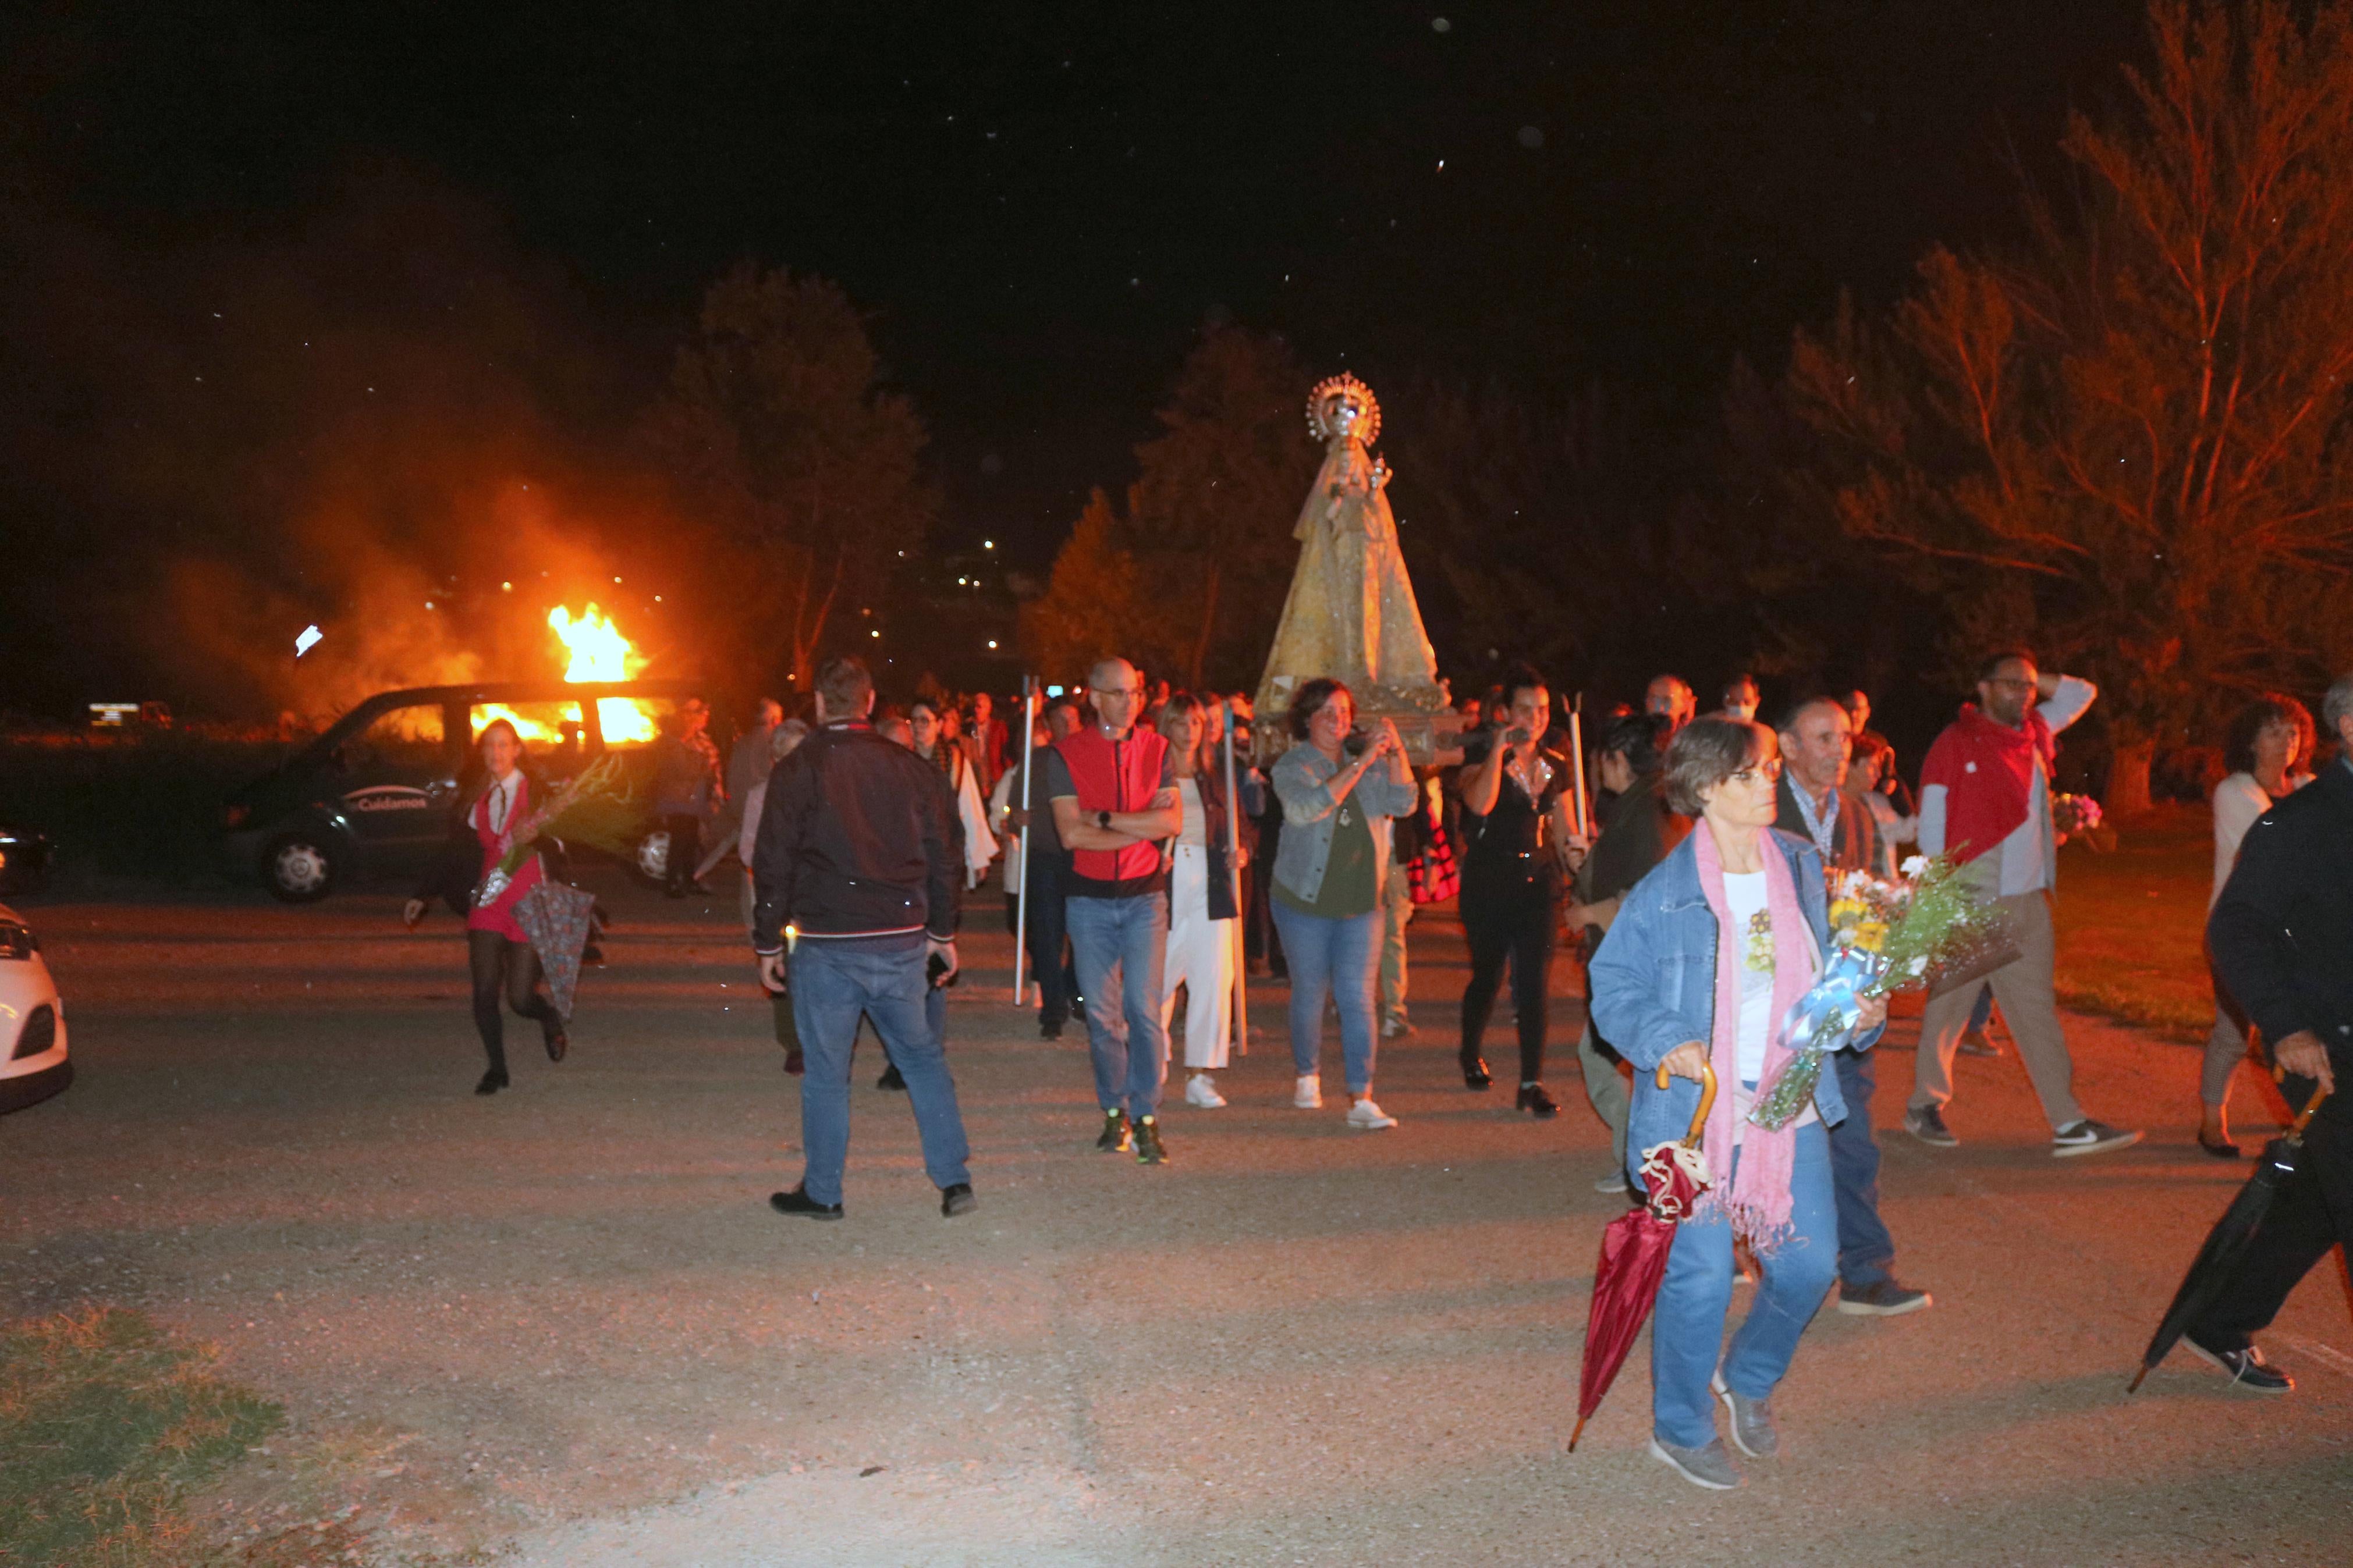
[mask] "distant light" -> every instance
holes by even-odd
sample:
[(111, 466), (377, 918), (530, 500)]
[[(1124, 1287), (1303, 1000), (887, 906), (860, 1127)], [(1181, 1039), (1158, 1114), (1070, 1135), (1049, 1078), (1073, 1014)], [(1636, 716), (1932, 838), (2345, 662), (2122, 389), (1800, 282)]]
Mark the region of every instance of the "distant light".
[(653, 596), (653, 602), (659, 604), (662, 602), (662, 595), (657, 595)]
[(314, 624), (306, 627), (295, 639), (296, 652), (298, 659), (322, 640), (322, 634), (318, 626)]
[(959, 585), (966, 585), (967, 579), (964, 576), (960, 576), (957, 580)]
[(998, 647), (997, 641), (994, 639), (989, 639), (987, 644), (987, 648), (991, 650), (996, 650)]
[(994, 550), (994, 543), (993, 540), (984, 540), (984, 549)]
[(878, 628), (870, 632), (871, 638), (879, 638), (881, 634)]
[(1442, 16), (1432, 18), (1430, 25), (1433, 31), (1441, 35), (1450, 32), (1451, 25), (1450, 19)]
[(429, 610), (436, 609), (436, 603), (430, 599), (425, 602), (425, 607)]
[(617, 575), (612, 580), (617, 584), (621, 584), (623, 580), (620, 576)]
[(513, 585), (511, 581), (502, 581), (501, 585), (502, 591), (512, 593)]
[(1061, 697), (1064, 693), (1064, 688), (1060, 685), (1049, 685), (1046, 689), (1046, 694), (1050, 699)]

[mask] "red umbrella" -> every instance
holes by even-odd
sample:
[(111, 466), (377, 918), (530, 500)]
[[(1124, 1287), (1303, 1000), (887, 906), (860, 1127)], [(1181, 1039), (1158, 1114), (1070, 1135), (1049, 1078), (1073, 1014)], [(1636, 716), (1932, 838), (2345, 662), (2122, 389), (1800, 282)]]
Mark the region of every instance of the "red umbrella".
[[(1598, 1409), (1652, 1310), (1678, 1226), (1713, 1181), (1698, 1145), (1718, 1086), (1712, 1067), (1704, 1067), (1701, 1099), (1684, 1140), (1650, 1148), (1640, 1173), (1650, 1194), (1643, 1205), (1632, 1207), (1608, 1226), (1602, 1239), (1584, 1350), (1577, 1425), (1567, 1447), (1572, 1453), (1587, 1422)], [(1668, 1075), (1662, 1066), (1656, 1078), (1658, 1089), (1666, 1089)]]

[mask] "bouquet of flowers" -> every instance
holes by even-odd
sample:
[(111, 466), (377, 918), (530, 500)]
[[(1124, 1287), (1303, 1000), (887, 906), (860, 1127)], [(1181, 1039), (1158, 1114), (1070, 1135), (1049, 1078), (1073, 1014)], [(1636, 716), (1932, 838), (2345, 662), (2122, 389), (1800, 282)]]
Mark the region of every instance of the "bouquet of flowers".
[(2073, 794), (2058, 794), (2051, 800), (2055, 842), (2063, 845), (2072, 837), (2093, 834), (2103, 826), (2104, 814), (2099, 803), (2090, 796)]
[(1795, 1121), (1811, 1100), (1828, 1052), (1853, 1045), (1864, 1001), (1987, 973), (2015, 954), (1998, 906), (1974, 898), (1959, 884), (1959, 867), (1943, 856), (1910, 858), (1903, 864), (1904, 880), (1894, 884), (1858, 871), (1834, 873), (1831, 879), (1829, 917), (1832, 944), (1817, 984), (1793, 1005), (1782, 1026), (1782, 1038), (1796, 1053), (1778, 1073), (1759, 1085), (1748, 1121), (1775, 1131)]
[(630, 848), (638, 825), (638, 803), (623, 778), (619, 759), (608, 752), (565, 784), (514, 829), (509, 847), (485, 879), (477, 898), (477, 907), (489, 907), (503, 895), (534, 851), (535, 842), (543, 836), (587, 845), (625, 856)]

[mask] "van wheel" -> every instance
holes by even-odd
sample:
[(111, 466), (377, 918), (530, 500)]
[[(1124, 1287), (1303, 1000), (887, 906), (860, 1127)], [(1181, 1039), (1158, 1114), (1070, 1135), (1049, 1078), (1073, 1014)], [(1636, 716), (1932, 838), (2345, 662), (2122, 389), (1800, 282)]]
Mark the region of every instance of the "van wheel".
[(259, 859), (259, 879), (275, 898), (289, 903), (309, 903), (322, 900), (332, 890), (338, 876), (335, 862), (325, 843), (316, 835), (297, 831), (279, 835), (266, 845)]
[(633, 856), (633, 866), (638, 875), (649, 883), (660, 884), (666, 881), (670, 858), (670, 837), (667, 829), (656, 829), (646, 834), (638, 841)]

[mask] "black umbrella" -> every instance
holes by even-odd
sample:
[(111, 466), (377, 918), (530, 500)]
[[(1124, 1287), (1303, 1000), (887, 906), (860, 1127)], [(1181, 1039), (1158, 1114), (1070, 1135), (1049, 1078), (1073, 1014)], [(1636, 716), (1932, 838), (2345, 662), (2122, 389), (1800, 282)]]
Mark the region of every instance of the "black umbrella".
[(2282, 1184), (2295, 1173), (2302, 1155), (2306, 1128), (2327, 1095), (2316, 1091), (2285, 1132), (2266, 1143), (2253, 1173), (2209, 1235), (2149, 1343), (2126, 1393), (2135, 1392), (2151, 1370), (2162, 1362), (2189, 1325), (2211, 1305), (2260, 1227)]

